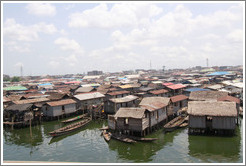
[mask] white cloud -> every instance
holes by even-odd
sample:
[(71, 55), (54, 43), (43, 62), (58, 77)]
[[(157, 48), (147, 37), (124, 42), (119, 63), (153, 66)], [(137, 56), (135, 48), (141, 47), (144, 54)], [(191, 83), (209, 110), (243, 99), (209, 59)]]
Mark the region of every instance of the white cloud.
[(39, 16), (54, 16), (56, 13), (56, 7), (50, 4), (38, 3), (31, 3), (33, 4), (29, 4), (26, 6), (26, 10), (27, 9), (29, 14), (31, 14)]
[(236, 42), (242, 42), (243, 40), (243, 35), (244, 37), (243, 32), (241, 29), (237, 29), (233, 31), (226, 36), (226, 37), (229, 41)]
[(162, 9), (156, 6), (151, 4), (135, 3), (124, 3), (122, 4), (115, 4), (110, 10), (107, 5), (108, 4), (101, 4), (97, 6), (92, 9), (89, 9), (79, 13), (79, 12), (71, 14), (69, 24), (70, 27), (94, 27), (103, 28), (124, 27), (140, 25), (148, 24), (148, 19), (154, 16), (155, 16), (159, 15), (162, 11)]
[(19, 43), (18, 41), (18, 43), (15, 41), (12, 41), (8, 42), (4, 43), (4, 44), (7, 48), (9, 51), (13, 52), (26, 53), (31, 52), (31, 45), (27, 43)]
[(58, 31), (57, 30), (56, 27), (52, 24), (50, 24), (40, 23), (28, 26), (23, 25), (16, 23), (15, 19), (7, 19), (4, 23), (3, 28), (3, 32), (4, 36), (11, 39), (11, 40), (18, 41), (29, 41), (27, 42), (38, 40), (39, 38), (39, 33), (52, 34), (53, 34)]
[(53, 61), (49, 61), (48, 65), (52, 67), (53, 68), (58, 68), (60, 66), (60, 62), (52, 60)]
[(75, 40), (66, 38), (65, 37), (61, 37), (57, 39), (53, 42), (58, 45), (59, 45), (62, 50), (67, 51), (73, 51), (75, 53), (82, 54), (84, 52), (83, 49)]

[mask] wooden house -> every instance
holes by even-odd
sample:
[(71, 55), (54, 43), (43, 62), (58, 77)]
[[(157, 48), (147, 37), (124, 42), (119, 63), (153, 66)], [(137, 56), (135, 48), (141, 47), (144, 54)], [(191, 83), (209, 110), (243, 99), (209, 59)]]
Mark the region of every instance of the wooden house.
[(40, 120), (41, 119), (37, 116), (35, 116), (36, 109), (35, 105), (31, 104), (14, 104), (4, 109), (3, 115), (4, 125), (12, 125), (18, 127), (23, 127), (29, 125), (31, 120), (31, 124), (35, 124), (36, 122)]
[(11, 105), (12, 104), (14, 103), (8, 98), (4, 96), (3, 99), (3, 108), (5, 108)]
[(90, 93), (86, 93), (75, 95), (74, 94), (74, 98), (77, 102), (77, 104), (76, 108), (79, 109), (84, 110), (91, 109), (91, 108), (93, 105), (96, 106), (100, 105), (104, 103), (105, 95), (102, 94), (98, 92), (92, 92)]
[(173, 107), (173, 110), (174, 114), (178, 115), (179, 114), (178, 111), (179, 110), (183, 108), (183, 107), (187, 107), (188, 103), (188, 97), (184, 95), (178, 95), (170, 97)]
[(170, 93), (169, 92), (169, 97), (182, 94), (184, 89), (185, 87), (186, 89), (186, 86), (182, 84), (175, 84), (167, 86), (166, 87)]
[(116, 131), (133, 135), (137, 134), (142, 135), (143, 135), (143, 133), (149, 126), (149, 121), (148, 114), (149, 114), (147, 110), (143, 108), (134, 108), (130, 107), (132, 108), (120, 108), (113, 117), (113, 115), (108, 115), (108, 123), (109, 129)]
[(149, 91), (149, 92), (151, 95), (152, 96), (166, 97), (170, 96), (167, 94), (169, 93), (168, 90), (164, 89), (160, 89), (158, 90)]
[(149, 110), (150, 114), (149, 116), (150, 120), (150, 122), (149, 123), (151, 128), (157, 125), (167, 121), (168, 120), (168, 116), (172, 116), (173, 114), (173, 109), (172, 107), (170, 98), (164, 97), (145, 97), (147, 98), (143, 98), (142, 100), (139, 104), (140, 107)]
[(72, 99), (64, 99), (64, 100), (48, 102), (42, 107), (43, 113), (43, 115), (49, 118), (52, 117), (57, 117), (65, 115), (70, 115), (68, 114), (75, 113), (77, 111), (76, 108), (76, 101)]
[(105, 113), (110, 114), (115, 114), (117, 112), (119, 108), (124, 107), (136, 107), (138, 103), (137, 102), (138, 97), (137, 96), (129, 95), (124, 97), (118, 98), (113, 98), (108, 100), (107, 102), (108, 103), (104, 105)]
[(237, 98), (232, 96), (223, 96), (225, 97), (221, 97), (217, 99), (217, 101), (221, 101), (234, 102), (236, 103), (237, 115), (237, 123), (238, 125), (238, 120), (240, 108), (240, 99)]
[(112, 98), (120, 98), (130, 95), (130, 91), (126, 91), (124, 90), (122, 91), (116, 91), (110, 92), (106, 94), (106, 100), (108, 100)]
[(236, 125), (237, 110), (236, 109), (236, 103), (232, 102), (202, 101), (189, 101), (188, 106), (189, 122), (189, 133), (197, 133), (195, 132), (204, 133), (210, 132), (217, 133), (225, 132), (233, 133), (235, 129)]
[(67, 94), (65, 93), (50, 93), (48, 97), (47, 98), (51, 101), (56, 101), (60, 100), (72, 98)]

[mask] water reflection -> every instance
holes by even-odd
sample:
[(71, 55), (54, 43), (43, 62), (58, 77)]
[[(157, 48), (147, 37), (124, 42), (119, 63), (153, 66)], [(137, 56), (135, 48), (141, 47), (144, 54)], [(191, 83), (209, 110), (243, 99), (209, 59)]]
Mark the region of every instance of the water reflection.
[(12, 130), (9, 128), (5, 128), (3, 134), (3, 136), (5, 140), (6, 144), (13, 144), (21, 146), (30, 147), (37, 146), (41, 144), (42, 144), (43, 140), (42, 131), (42, 129), (40, 125), (36, 126), (34, 126), (31, 128), (32, 130), (32, 134), (30, 134), (30, 128), (29, 127), (20, 129), (16, 129)]
[(205, 162), (238, 162), (238, 161), (240, 157), (240, 148), (241, 142), (240, 144), (241, 136), (240, 132), (238, 127), (236, 131), (237, 135), (238, 136), (228, 137), (208, 136), (193, 136), (189, 135), (188, 137), (188, 141), (189, 145), (188, 144), (189, 151), (189, 155), (200, 159)]
[(159, 139), (153, 142), (139, 142), (132, 144), (125, 143), (112, 139), (110, 141), (108, 145), (109, 145), (109, 149), (110, 149), (117, 152), (119, 158), (123, 160), (128, 160), (134, 162), (149, 162), (153, 160), (153, 156), (155, 155), (162, 149), (167, 145), (173, 143), (174, 137), (179, 134), (182, 130), (178, 130), (174, 132), (164, 134), (162, 129), (161, 129), (157, 131), (148, 136), (148, 137), (157, 138)]

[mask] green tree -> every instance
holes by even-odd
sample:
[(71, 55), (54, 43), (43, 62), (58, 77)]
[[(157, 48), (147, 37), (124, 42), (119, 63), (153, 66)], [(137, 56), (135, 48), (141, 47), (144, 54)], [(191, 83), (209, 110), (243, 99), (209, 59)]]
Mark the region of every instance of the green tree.
[(15, 76), (11, 78), (11, 82), (17, 82), (21, 81), (21, 78), (16, 76)]

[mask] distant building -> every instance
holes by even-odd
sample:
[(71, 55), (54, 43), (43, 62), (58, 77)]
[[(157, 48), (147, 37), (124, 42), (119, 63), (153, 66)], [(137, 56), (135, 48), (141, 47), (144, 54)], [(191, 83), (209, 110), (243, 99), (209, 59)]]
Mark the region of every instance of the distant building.
[(101, 71), (93, 70), (95, 71), (89, 71), (88, 70), (87, 75), (91, 76), (94, 75), (102, 75), (104, 73)]

